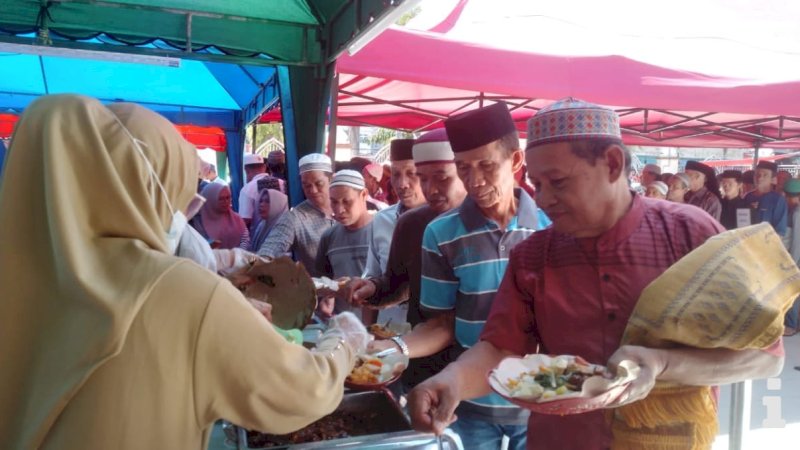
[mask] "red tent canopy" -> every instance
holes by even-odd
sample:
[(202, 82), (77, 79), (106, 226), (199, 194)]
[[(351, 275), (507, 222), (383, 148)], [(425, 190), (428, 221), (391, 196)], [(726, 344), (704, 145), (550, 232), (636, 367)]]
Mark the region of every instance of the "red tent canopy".
[(13, 114), (3, 113), (0, 116), (0, 138), (6, 139), (12, 135), (15, 124), (18, 120), (18, 116)]
[[(620, 113), (626, 143), (641, 145), (720, 147), (747, 147), (800, 148), (800, 78), (778, 81), (737, 76), (710, 75), (659, 66), (616, 55), (578, 56), (571, 54), (547, 54), (521, 50), (528, 47), (524, 41), (508, 42), (508, 46), (489, 45), (480, 39), (491, 39), (490, 34), (481, 34), (480, 19), (465, 25), (460, 14), (472, 3), (481, 6), (479, 2), (462, 0), (449, 17), (429, 32), (391, 27), (354, 56), (343, 55), (338, 61), (338, 125), (368, 125), (407, 130), (423, 130), (441, 126), (441, 121), (453, 114), (496, 101), (505, 101), (511, 105), (520, 130), (524, 132), (525, 121), (540, 108), (560, 98), (571, 96), (613, 107)], [(276, 120), (280, 115), (273, 111), (261, 120)], [(586, 48), (592, 47), (592, 42), (583, 42)], [(530, 1), (525, 7), (547, 7), (532, 5)], [(531, 36), (538, 36), (535, 30), (530, 30)], [(530, 48), (539, 43), (533, 39)], [(751, 63), (740, 61), (742, 67)], [(449, 32), (455, 27), (459, 33)]]
[[(184, 138), (199, 148), (210, 148), (216, 151), (224, 152), (226, 149), (226, 139), (223, 128), (215, 127), (204, 127), (192, 125), (175, 125)], [(0, 115), (0, 138), (8, 138), (12, 135), (15, 124), (18, 120), (18, 116), (14, 114), (4, 113)]]
[(198, 148), (210, 148), (219, 152), (224, 152), (226, 149), (226, 139), (224, 130), (218, 127), (206, 127), (191, 125), (175, 125), (186, 140), (193, 144)]

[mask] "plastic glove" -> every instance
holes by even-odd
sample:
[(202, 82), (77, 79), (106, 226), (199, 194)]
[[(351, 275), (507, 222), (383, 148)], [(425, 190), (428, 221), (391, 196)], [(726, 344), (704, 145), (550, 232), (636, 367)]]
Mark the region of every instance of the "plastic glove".
[(228, 275), (238, 270), (248, 266), (259, 258), (258, 255), (251, 253), (239, 248), (235, 248), (233, 249), (214, 249), (213, 251), (217, 265), (217, 270), (224, 275)]
[(361, 321), (352, 312), (343, 312), (331, 318), (329, 324), (329, 332), (336, 333), (340, 333), (346, 345), (350, 346), (355, 354), (363, 354), (370, 339), (370, 336)]

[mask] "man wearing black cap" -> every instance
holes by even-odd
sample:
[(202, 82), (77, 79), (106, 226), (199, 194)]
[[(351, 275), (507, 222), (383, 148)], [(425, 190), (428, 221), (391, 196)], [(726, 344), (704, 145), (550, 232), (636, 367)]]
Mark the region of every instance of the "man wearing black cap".
[[(549, 220), (525, 192), (514, 187), (514, 173), (521, 168), (524, 159), (513, 120), (505, 103), (496, 104), (458, 115), (445, 121), (445, 127), (454, 155), (456, 171), (467, 192), (467, 197), (460, 206), (434, 219), (427, 227), (423, 235), (421, 305), (430, 318), (406, 337), (411, 358), (427, 356), (446, 347), (454, 340), (463, 347), (471, 347), (477, 343), (507, 263), (509, 253), (513, 247), (537, 230), (549, 225)], [(453, 429), (460, 435), (465, 447), (470, 449), (499, 448), (504, 435), (509, 437), (509, 449), (521, 449), (525, 447), (527, 411), (514, 406), (495, 394), (461, 402)]]
[[(373, 230), (365, 270), (361, 278), (379, 277), (385, 271), (394, 230), (400, 215), (425, 203), (425, 198), (422, 192), (412, 154), (414, 139), (394, 139), (390, 145), (391, 183), (399, 198), (399, 202), (376, 213), (373, 220)], [(405, 322), (406, 306), (398, 306), (379, 311), (378, 322), (385, 322), (391, 319), (397, 322)]]
[(777, 174), (777, 166), (774, 162), (766, 161), (761, 161), (756, 165), (755, 176), (755, 190), (746, 195), (745, 200), (748, 205), (754, 210), (754, 223), (769, 222), (780, 236), (784, 236), (787, 230), (788, 216), (788, 207), (785, 198), (779, 193), (773, 191), (773, 180)]
[(747, 170), (742, 173), (742, 198), (746, 197), (749, 193), (755, 190), (755, 170)]
[(738, 227), (737, 216), (739, 210), (746, 211), (747, 218), (751, 215), (748, 203), (742, 197), (742, 175), (741, 171), (735, 170), (726, 170), (721, 175), (721, 186), (722, 194), (721, 205), (722, 209), (720, 219), (720, 223), (728, 230), (733, 229)]
[(689, 187), (690, 191), (686, 197), (686, 203), (697, 206), (704, 210), (717, 220), (720, 220), (721, 208), (720, 195), (715, 172), (713, 168), (705, 164), (695, 161), (688, 161), (685, 167), (685, 171), (689, 179), (690, 183)]
[[(408, 299), (407, 321), (413, 328), (423, 322), (424, 317), (420, 307), (422, 239), (426, 226), (438, 216), (460, 205), (466, 196), (466, 190), (456, 172), (453, 151), (444, 129), (436, 129), (425, 134), (415, 141), (413, 148), (413, 156), (422, 189), (428, 204), (404, 213), (398, 220), (392, 240), (386, 271), (379, 277), (354, 280), (350, 287), (353, 291), (350, 299), (357, 304), (365, 303), (377, 306), (396, 304)], [(402, 378), (404, 388), (409, 389), (438, 372), (457, 356), (461, 349), (455, 344), (442, 351), (428, 357), (412, 359)], [(369, 352), (375, 352), (397, 346), (401, 351), (404, 345), (416, 347), (418, 343), (411, 341), (406, 343), (402, 337), (396, 337), (391, 340), (377, 340), (370, 343)]]

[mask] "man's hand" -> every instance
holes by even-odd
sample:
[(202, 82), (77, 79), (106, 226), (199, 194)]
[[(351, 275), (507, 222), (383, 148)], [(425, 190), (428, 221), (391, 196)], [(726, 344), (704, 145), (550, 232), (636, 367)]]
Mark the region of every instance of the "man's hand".
[(454, 376), (445, 371), (425, 381), (413, 389), (409, 395), (409, 411), (413, 429), (422, 432), (432, 432), (440, 436), (448, 426), (458, 419), (454, 412), (460, 401), (457, 384)]
[(320, 299), (318, 303), (317, 309), (317, 313), (321, 319), (325, 320), (329, 319), (333, 316), (334, 312), (335, 304), (335, 297), (329, 296)]
[(637, 364), (640, 368), (639, 376), (633, 380), (630, 384), (609, 407), (616, 407), (635, 402), (646, 397), (654, 387), (656, 380), (663, 372), (666, 369), (667, 361), (665, 354), (662, 350), (629, 345), (624, 345), (617, 350), (610, 358), (607, 364), (612, 373), (616, 373), (621, 362), (627, 360), (632, 361)]
[(368, 299), (374, 295), (376, 291), (376, 287), (374, 283), (368, 279), (360, 278), (352, 278), (348, 283), (346, 289), (346, 297), (351, 304), (355, 306), (362, 306)]
[(270, 322), (272, 322), (272, 318), (271, 313), (272, 309), (272, 305), (268, 303), (261, 301), (249, 298), (246, 300), (260, 313)]
[(400, 350), (398, 346), (394, 341), (387, 339), (383, 339), (379, 340), (374, 340), (370, 342), (367, 346), (367, 354), (373, 354), (391, 348), (396, 348)]

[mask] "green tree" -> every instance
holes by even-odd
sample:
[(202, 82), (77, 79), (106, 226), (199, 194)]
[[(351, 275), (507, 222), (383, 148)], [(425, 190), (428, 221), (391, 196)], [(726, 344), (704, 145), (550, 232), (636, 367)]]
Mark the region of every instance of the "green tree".
[(255, 140), (253, 137), (253, 127), (252, 125), (246, 128), (246, 142), (249, 143), (254, 150), (259, 146), (270, 139), (274, 138), (283, 144), (284, 138), (282, 126), (280, 123), (268, 123), (266, 124), (257, 124), (255, 127)]

